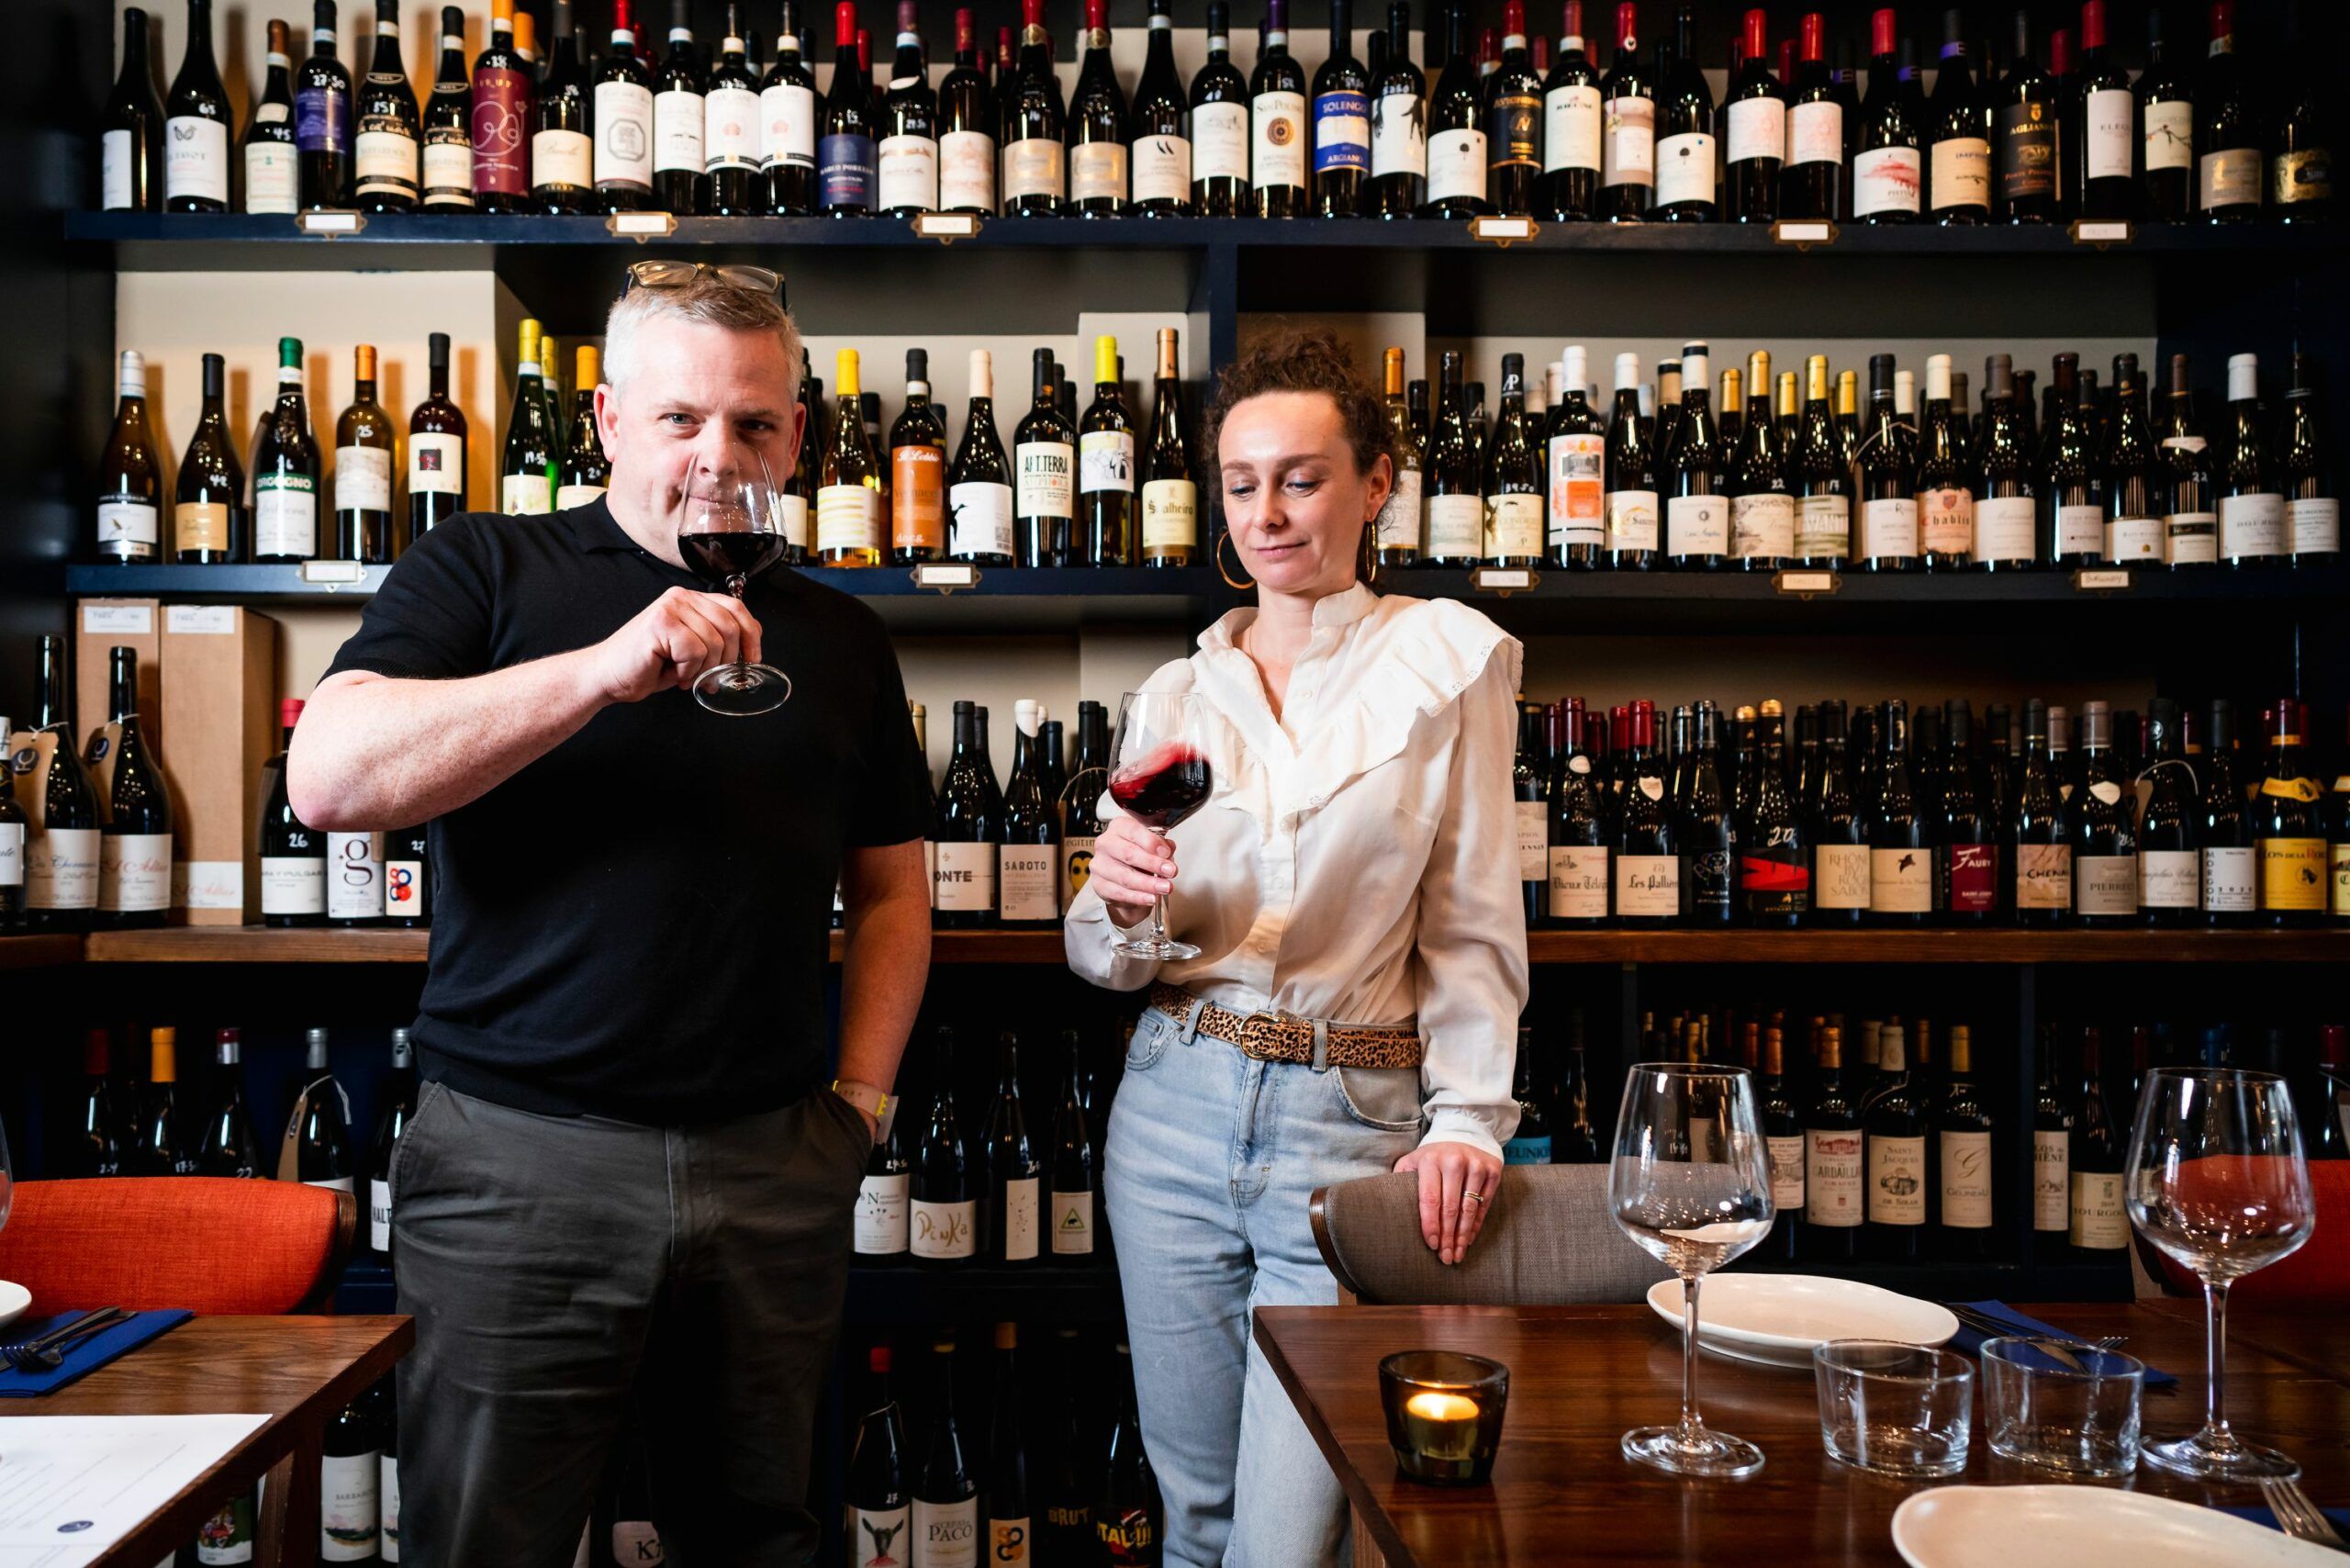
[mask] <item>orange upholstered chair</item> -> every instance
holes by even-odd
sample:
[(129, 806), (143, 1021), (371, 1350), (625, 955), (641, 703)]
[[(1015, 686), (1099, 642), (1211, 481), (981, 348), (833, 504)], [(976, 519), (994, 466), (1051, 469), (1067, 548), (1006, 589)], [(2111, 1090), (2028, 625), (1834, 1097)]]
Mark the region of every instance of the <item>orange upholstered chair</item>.
[[(2309, 1163), (2317, 1218), (2308, 1241), (2287, 1258), (2234, 1282), (2230, 1292), (2232, 1304), (2287, 1306), (2342, 1306), (2350, 1304), (2350, 1160), (2321, 1160)], [(2190, 1271), (2168, 1257), (2157, 1255), (2165, 1287), (2175, 1294), (2200, 1294), (2201, 1283)]]
[(17, 1184), (6, 1227), (0, 1230), (0, 1276), (29, 1290), (36, 1314), (113, 1305), (134, 1310), (184, 1308), (209, 1315), (277, 1315), (321, 1308), (331, 1294), (356, 1231), (356, 1206), (352, 1193), (271, 1180), (168, 1177), (28, 1182)]

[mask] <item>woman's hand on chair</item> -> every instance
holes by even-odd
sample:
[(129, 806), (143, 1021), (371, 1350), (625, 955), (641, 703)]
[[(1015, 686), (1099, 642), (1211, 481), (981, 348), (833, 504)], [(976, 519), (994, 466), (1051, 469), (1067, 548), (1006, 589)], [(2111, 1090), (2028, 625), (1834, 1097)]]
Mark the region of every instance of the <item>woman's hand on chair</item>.
[(1135, 927), (1149, 918), (1156, 900), (1169, 891), (1176, 874), (1174, 846), (1129, 817), (1118, 817), (1104, 825), (1095, 844), (1088, 880), (1102, 900), (1112, 919), (1122, 927)]
[(1419, 1179), (1419, 1209), (1424, 1240), (1447, 1265), (1459, 1263), (1481, 1230), (1496, 1194), (1502, 1160), (1469, 1144), (1453, 1141), (1427, 1143), (1402, 1158), (1393, 1168), (1398, 1171), (1417, 1170)]

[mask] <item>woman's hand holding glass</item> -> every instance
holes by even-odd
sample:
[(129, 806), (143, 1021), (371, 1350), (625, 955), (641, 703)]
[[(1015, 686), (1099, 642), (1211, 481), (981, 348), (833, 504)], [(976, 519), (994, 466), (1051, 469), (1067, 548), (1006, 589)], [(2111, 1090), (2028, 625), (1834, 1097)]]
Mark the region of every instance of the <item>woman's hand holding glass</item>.
[(1175, 846), (1130, 817), (1120, 816), (1105, 823), (1094, 846), (1088, 881), (1102, 900), (1113, 922), (1130, 930), (1149, 919), (1157, 900), (1169, 891), (1177, 873)]

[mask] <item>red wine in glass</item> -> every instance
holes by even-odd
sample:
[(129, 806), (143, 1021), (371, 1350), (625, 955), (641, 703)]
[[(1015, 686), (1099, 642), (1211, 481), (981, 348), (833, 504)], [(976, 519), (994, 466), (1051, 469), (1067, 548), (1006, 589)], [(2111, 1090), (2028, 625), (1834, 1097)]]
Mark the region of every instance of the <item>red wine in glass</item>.
[(1213, 780), (1210, 762), (1196, 747), (1179, 742), (1161, 745), (1135, 765), (1113, 773), (1108, 785), (1114, 802), (1146, 826), (1163, 834), (1191, 817), (1210, 797)]
[(680, 549), (688, 568), (717, 590), (727, 590), (731, 578), (754, 578), (779, 561), (788, 543), (781, 534), (742, 532), (687, 532), (679, 534)]
[[(1113, 739), (1109, 790), (1115, 803), (1146, 829), (1162, 838), (1207, 801), (1213, 790), (1212, 768), (1203, 744), (1205, 714), (1202, 701), (1187, 691), (1129, 691), (1122, 700), (1117, 732)], [(1163, 894), (1155, 900), (1149, 931), (1113, 937), (1113, 950), (1128, 957), (1162, 960), (1198, 958), (1200, 948), (1168, 935), (1166, 899)]]
[[(779, 563), (789, 543), (778, 515), (778, 488), (761, 454), (746, 450), (731, 455), (732, 476), (714, 481), (710, 492), (692, 494), (678, 540), (681, 557), (689, 569), (711, 588), (742, 600), (749, 580)], [(792, 689), (789, 678), (770, 666), (739, 661), (705, 669), (692, 686), (695, 698), (706, 710), (727, 716), (753, 716), (771, 711), (788, 700)]]

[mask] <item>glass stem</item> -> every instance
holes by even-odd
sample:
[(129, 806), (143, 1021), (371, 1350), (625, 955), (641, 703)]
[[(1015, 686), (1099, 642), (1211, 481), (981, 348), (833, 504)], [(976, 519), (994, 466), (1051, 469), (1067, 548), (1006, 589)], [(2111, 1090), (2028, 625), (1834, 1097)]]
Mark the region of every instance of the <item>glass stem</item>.
[[(1169, 940), (1166, 925), (1167, 901), (1165, 893), (1161, 893), (1154, 900), (1153, 919), (1153, 940), (1162, 947)], [(1165, 830), (1152, 829), (1154, 836), (1163, 843), (1168, 839)]]
[(726, 586), (731, 596), (739, 600), (744, 598), (747, 582), (746, 574), (729, 574)]
[(2207, 1313), (2207, 1417), (2204, 1436), (2209, 1446), (2217, 1449), (2233, 1448), (2235, 1440), (2225, 1416), (2224, 1386), (2225, 1322), (2229, 1281), (2205, 1281)]
[(1698, 1293), (1702, 1276), (1690, 1275), (1684, 1278), (1684, 1355), (1681, 1430), (1684, 1441), (1690, 1440), (1703, 1430), (1703, 1423), (1698, 1412), (1697, 1380), (1698, 1349)]

